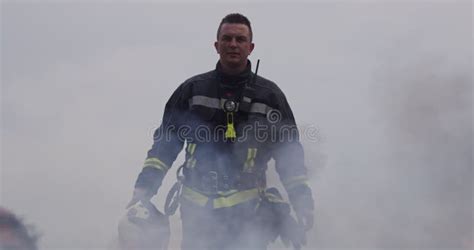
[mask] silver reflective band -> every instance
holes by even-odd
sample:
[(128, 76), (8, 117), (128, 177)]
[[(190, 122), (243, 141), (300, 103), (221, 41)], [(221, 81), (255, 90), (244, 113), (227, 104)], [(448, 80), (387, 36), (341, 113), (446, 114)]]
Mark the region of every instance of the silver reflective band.
[(219, 109), (221, 108), (220, 104), (220, 100), (216, 98), (214, 98), (203, 96), (193, 96), (189, 101), (189, 106), (191, 107), (195, 105), (205, 106), (206, 107), (210, 108)]
[[(219, 99), (205, 96), (201, 96), (197, 95), (199, 96), (194, 96), (189, 99), (189, 106), (191, 107), (195, 105), (197, 105), (215, 109), (224, 109), (225, 104), (228, 100), (224, 98)], [(234, 101), (235, 109), (235, 113), (238, 109), (239, 103), (235, 102)]]
[[(225, 104), (228, 100), (224, 98), (218, 99), (220, 98), (211, 98), (211, 97), (196, 95), (198, 96), (194, 96), (189, 99), (189, 106), (191, 107), (195, 105), (198, 105), (210, 108), (217, 109), (224, 109), (225, 111)], [(257, 102), (251, 104), (249, 112), (252, 113), (259, 113), (265, 115), (267, 115), (270, 111), (274, 110), (276, 110), (271, 107), (263, 103), (257, 103)], [(232, 102), (234, 103), (236, 107), (234, 112), (238, 111), (239, 106), (239, 102)]]
[(271, 107), (265, 104), (261, 103), (252, 103), (249, 112), (254, 113), (260, 113), (265, 115), (272, 110), (274, 110)]

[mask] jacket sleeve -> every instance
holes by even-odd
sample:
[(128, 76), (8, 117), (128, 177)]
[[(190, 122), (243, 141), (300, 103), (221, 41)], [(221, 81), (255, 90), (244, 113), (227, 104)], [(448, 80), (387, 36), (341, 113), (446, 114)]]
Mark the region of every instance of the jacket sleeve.
[(161, 126), (155, 131), (153, 137), (154, 141), (152, 147), (148, 152), (144, 163), (143, 168), (136, 181), (135, 186), (146, 189), (151, 194), (155, 194), (160, 186), (165, 175), (182, 149), (184, 142), (184, 138), (181, 138), (178, 133), (179, 129), (182, 124), (187, 112), (187, 100), (184, 88), (184, 84), (176, 89), (166, 104)]
[(304, 164), (304, 151), (299, 136), (299, 132), (291, 109), (283, 93), (280, 90), (276, 97), (277, 109), (279, 111), (275, 111), (274, 118), (270, 118), (271, 114), (269, 114), (269, 119), (278, 119), (278, 123), (275, 123), (277, 136), (276, 135), (277, 140), (273, 144), (273, 157), (275, 160), (276, 166), (276, 170), (279, 175), (280, 179), (288, 194), (290, 201), (295, 209), (308, 209), (313, 210), (314, 207), (311, 189), (308, 183), (307, 169)]

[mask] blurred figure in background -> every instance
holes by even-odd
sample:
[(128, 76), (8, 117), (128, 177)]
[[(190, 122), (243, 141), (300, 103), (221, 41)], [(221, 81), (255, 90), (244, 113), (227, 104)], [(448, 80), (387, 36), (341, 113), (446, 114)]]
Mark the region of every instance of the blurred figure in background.
[(29, 228), (23, 224), (22, 220), (17, 217), (11, 212), (4, 208), (0, 207), (0, 250), (34, 250), (38, 249), (36, 244), (37, 240), (37, 236), (33, 234)]

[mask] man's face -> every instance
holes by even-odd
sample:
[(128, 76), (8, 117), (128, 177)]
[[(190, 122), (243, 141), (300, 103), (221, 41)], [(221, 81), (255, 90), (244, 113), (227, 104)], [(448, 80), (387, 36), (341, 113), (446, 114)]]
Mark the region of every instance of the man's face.
[(218, 40), (216, 41), (214, 45), (217, 51), (220, 56), (220, 62), (225, 66), (229, 68), (234, 68), (245, 67), (247, 63), (247, 59), (254, 47), (254, 44), (250, 40), (250, 30), (245, 24), (223, 23), (220, 29)]

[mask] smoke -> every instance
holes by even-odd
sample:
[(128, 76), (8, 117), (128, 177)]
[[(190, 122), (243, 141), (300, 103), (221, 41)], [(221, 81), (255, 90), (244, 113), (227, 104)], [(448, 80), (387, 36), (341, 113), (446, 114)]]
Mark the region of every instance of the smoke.
[[(425, 248), (472, 249), (473, 220), (472, 185), (472, 3), (468, 1), (364, 2), (339, 2), (313, 3), (211, 4), (105, 3), (92, 2), (70, 3), (2, 3), (2, 120), (1, 203), (32, 222), (41, 233), (40, 249), (105, 249), (117, 232), (117, 224), (132, 193), (132, 187), (152, 140), (153, 131), (159, 124), (165, 102), (180, 82), (190, 76), (213, 68), (217, 57), (212, 47), (218, 23), (225, 14), (238, 11), (248, 15), (252, 22), (256, 47), (250, 60), (262, 59), (259, 74), (278, 83), (286, 95), (301, 129), (316, 128), (316, 141), (301, 132), (316, 205), (316, 228), (308, 234), (308, 249), (354, 248), (371, 249), (391, 248), (402, 249)], [(173, 166), (153, 202), (161, 209), (167, 192), (174, 181)], [(173, 249), (179, 248), (181, 227), (180, 216), (171, 217), (172, 235), (170, 244)], [(282, 187), (271, 163), (268, 173), (270, 186)], [(283, 247), (277, 241), (270, 249)], [(184, 161), (180, 154), (175, 165)]]
[[(377, 100), (382, 117), (386, 117), (385, 124), (390, 153), (384, 167), (392, 180), (402, 180), (398, 190), (387, 189), (390, 198), (382, 198), (382, 204), (388, 208), (393, 219), (397, 219), (396, 223), (390, 219), (385, 220), (395, 228), (400, 227), (400, 231), (404, 231), (406, 246), (414, 245), (421, 247), (466, 248), (472, 247), (473, 224), (472, 215), (472, 101), (472, 76), (469, 69), (469, 65), (462, 61), (453, 63), (448, 56), (439, 60), (435, 57), (427, 56), (410, 65), (402, 65), (392, 64), (389, 73), (379, 76), (379, 80), (387, 82), (389, 86), (382, 91), (377, 91)], [(378, 244), (397, 244), (397, 237), (382, 235)]]
[[(408, 35), (404, 32), (391, 34), (396, 40), (374, 40), (382, 45), (371, 47), (372, 53), (377, 55), (375, 60), (363, 66), (352, 64), (352, 70), (361, 72), (362, 77), (350, 79), (350, 84), (343, 84), (348, 94), (338, 93), (348, 98), (333, 100), (352, 105), (349, 112), (342, 113), (346, 118), (335, 117), (331, 126), (320, 126), (323, 140), (317, 148), (327, 157), (326, 165), (316, 171), (314, 182), (317, 206), (317, 228), (312, 246), (323, 248), (346, 248), (383, 249), (387, 248), (406, 249), (418, 248), (463, 249), (473, 249), (472, 126), (472, 49), (470, 45), (472, 32), (461, 31), (460, 24), (469, 22), (468, 15), (448, 18), (451, 5), (442, 5), (448, 9), (438, 19), (449, 23), (437, 23), (441, 30), (430, 31), (426, 18), (405, 28), (419, 30), (419, 34)], [(321, 158), (309, 153), (308, 161), (316, 167)], [(345, 79), (335, 76), (332, 83)], [(324, 114), (324, 109), (317, 109), (314, 113)], [(346, 109), (331, 107), (333, 112)], [(384, 30), (376, 29), (382, 37)], [(312, 143), (306, 149), (316, 148)], [(434, 5), (424, 5), (425, 10)], [(456, 27), (449, 32), (446, 27)]]

